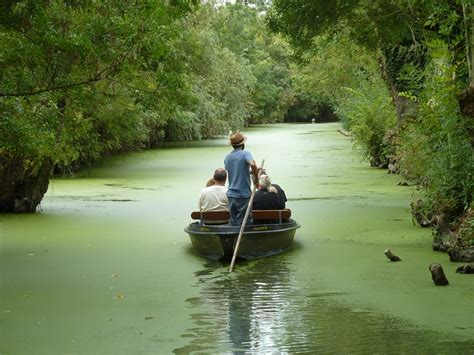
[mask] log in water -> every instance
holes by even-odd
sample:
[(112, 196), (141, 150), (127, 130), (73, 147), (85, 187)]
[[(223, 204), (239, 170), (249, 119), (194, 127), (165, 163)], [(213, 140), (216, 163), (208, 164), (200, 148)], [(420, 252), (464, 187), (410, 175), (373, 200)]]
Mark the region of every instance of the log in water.
[(445, 286), (449, 285), (449, 282), (445, 275), (444, 271), (440, 263), (434, 263), (429, 266), (429, 270), (431, 273), (433, 281), (436, 286)]
[(401, 261), (400, 257), (399, 257), (392, 252), (391, 249), (386, 249), (384, 252), (385, 256), (391, 261), (394, 262)]

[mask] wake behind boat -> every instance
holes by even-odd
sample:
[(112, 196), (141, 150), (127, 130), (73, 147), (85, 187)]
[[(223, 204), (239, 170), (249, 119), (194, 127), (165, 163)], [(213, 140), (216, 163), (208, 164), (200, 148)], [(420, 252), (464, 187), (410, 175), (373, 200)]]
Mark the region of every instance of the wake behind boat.
[[(256, 223), (245, 227), (238, 251), (237, 257), (249, 260), (272, 255), (288, 250), (291, 246), (295, 235), (296, 229), (301, 228), (299, 224), (291, 218), (291, 210), (286, 209), (282, 210), (253, 210), (253, 218)], [(232, 226), (228, 224), (212, 224), (213, 221), (220, 221), (229, 219), (229, 212), (198, 212), (191, 212), (192, 219), (200, 221), (191, 223), (184, 229), (189, 235), (194, 249), (200, 254), (208, 258), (216, 260), (230, 260), (234, 252), (234, 248), (240, 231), (240, 226)]]

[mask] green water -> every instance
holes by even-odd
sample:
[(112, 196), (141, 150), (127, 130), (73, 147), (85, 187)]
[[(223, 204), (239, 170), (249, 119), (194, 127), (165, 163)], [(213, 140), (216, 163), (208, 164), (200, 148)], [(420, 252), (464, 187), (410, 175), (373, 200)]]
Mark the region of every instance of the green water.
[[(366, 166), (351, 149), (349, 139), (336, 132), (337, 124), (267, 126), (249, 130), (247, 146), (259, 163), (263, 157), (269, 174), (285, 191), (295, 218), (303, 226), (297, 232), (293, 250), (283, 254), (237, 265), (234, 273), (228, 275), (226, 267), (196, 256), (183, 229), (189, 221), (189, 213), (196, 208), (199, 191), (230, 149), (223, 140), (178, 144), (159, 150), (135, 153), (109, 159), (100, 166), (81, 172), (81, 178), (54, 180), (41, 206), (42, 213), (34, 215), (0, 215), (0, 354), (89, 354), (244, 353), (361, 353), (472, 354), (474, 350), (474, 277), (454, 273), (458, 265), (449, 262), (447, 255), (431, 251), (430, 231), (412, 226), (408, 205), (413, 190), (396, 185), (402, 178)], [(434, 287), (427, 266), (440, 261), (450, 282), (449, 287)], [(391, 264), (382, 253), (389, 246), (403, 261)]]

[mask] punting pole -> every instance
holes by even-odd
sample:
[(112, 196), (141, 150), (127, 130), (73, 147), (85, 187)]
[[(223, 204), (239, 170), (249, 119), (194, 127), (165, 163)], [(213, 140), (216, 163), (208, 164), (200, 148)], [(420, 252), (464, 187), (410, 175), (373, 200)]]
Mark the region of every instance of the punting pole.
[[(235, 247), (233, 256), (229, 268), (229, 272), (233, 272), (233, 268), (236, 258), (241, 239), (243, 235), (243, 231), (244, 231), (249, 214), (252, 207), (254, 196), (256, 191), (256, 187), (254, 183), (251, 195), (246, 211), (240, 230)], [(262, 162), (259, 173), (258, 172), (258, 177), (260, 177), (261, 173), (262, 173), (265, 160), (263, 158)]]

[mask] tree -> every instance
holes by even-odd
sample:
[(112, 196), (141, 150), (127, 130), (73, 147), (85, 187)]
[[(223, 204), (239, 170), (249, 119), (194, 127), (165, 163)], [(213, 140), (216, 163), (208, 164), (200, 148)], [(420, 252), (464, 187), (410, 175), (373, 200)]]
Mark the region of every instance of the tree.
[(291, 85), (291, 79), (290, 60), (292, 52), (286, 41), (279, 37), (269, 32), (265, 25), (264, 18), (259, 14), (258, 10), (241, 4), (219, 8), (217, 15), (213, 21), (213, 26), (218, 36), (220, 44), (235, 53), (245, 65), (249, 67), (255, 79), (255, 85), (251, 96), (253, 100), (253, 109), (245, 124), (253, 124), (269, 122), (281, 122), (293, 99), (293, 93)]
[[(470, 0), (429, 1), (415, 0), (370, 1), (366, 0), (344, 1), (274, 0), (269, 19), (269, 26), (275, 31), (285, 34), (302, 53), (318, 44), (313, 38), (347, 32), (349, 38), (375, 54), (384, 80), (390, 92), (398, 117), (398, 128), (396, 132), (387, 131), (387, 135), (392, 136), (392, 148), (396, 153), (400, 168), (407, 178), (411, 178), (424, 189), (428, 198), (425, 208), (432, 217), (431, 221), (440, 234), (450, 235), (449, 227), (457, 221), (469, 219), (474, 187), (472, 176), (473, 162), (474, 131), (472, 121), (474, 114), (474, 100), (472, 60), (473, 12), (474, 6)], [(372, 136), (376, 126), (358, 133), (355, 129), (356, 140), (363, 141)], [(365, 121), (366, 115), (355, 115), (358, 124)], [(377, 122), (383, 121), (383, 117), (378, 117)], [(398, 131), (400, 140), (396, 138)]]
[(157, 93), (161, 86), (155, 82), (147, 87), (135, 84), (134, 78), (151, 69), (173, 53), (166, 40), (174, 35), (172, 23), (187, 11), (196, 1), (178, 0), (170, 2), (148, 1), (96, 2), (9, 0), (3, 6), (0, 40), (1, 60), (0, 108), (2, 112), (0, 127), (0, 211), (26, 212), (35, 210), (47, 188), (52, 167), (67, 167), (77, 163), (95, 159), (102, 154), (146, 143), (147, 134), (142, 116), (147, 109), (136, 97), (139, 92)]
[(311, 48), (313, 38), (318, 35), (349, 30), (349, 36), (359, 44), (370, 49), (380, 49), (382, 56), (379, 60), (389, 87), (393, 92), (393, 98), (397, 100), (398, 92), (403, 91), (403, 75), (408, 63), (418, 70), (423, 70), (425, 63), (424, 59), (427, 47), (425, 43), (437, 37), (447, 43), (452, 54), (452, 63), (456, 65), (456, 72), (459, 81), (465, 84), (472, 81), (469, 75), (472, 64), (470, 50), (472, 40), (473, 6), (470, 0), (431, 1), (413, 0), (374, 1), (364, 0), (309, 1), (305, 0), (275, 0), (269, 15), (268, 25), (275, 31), (286, 34), (294, 45), (301, 50)]

